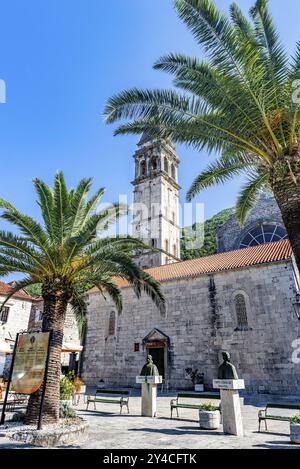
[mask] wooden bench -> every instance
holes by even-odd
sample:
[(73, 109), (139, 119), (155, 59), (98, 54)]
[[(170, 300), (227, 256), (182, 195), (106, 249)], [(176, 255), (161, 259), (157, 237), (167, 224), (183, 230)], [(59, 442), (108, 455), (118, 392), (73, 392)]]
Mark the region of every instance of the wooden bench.
[[(178, 408), (194, 409), (200, 409), (201, 405), (203, 404), (202, 400), (221, 400), (219, 393), (212, 393), (206, 392), (208, 393), (184, 392), (179, 392), (176, 399), (172, 399), (170, 403), (171, 413), (171, 419), (173, 416), (173, 410), (176, 409), (177, 417), (179, 417)], [(221, 412), (221, 404), (216, 406)]]
[[(265, 409), (258, 412), (258, 417), (259, 427), (258, 431), (260, 432), (261, 426), (261, 422), (264, 421), (266, 431), (268, 430), (267, 425), (267, 420), (284, 421), (290, 421), (292, 414), (296, 409), (300, 414), (300, 406), (292, 403), (268, 403)], [(289, 410), (290, 415), (287, 414)]]
[(129, 403), (130, 391), (125, 390), (97, 389), (94, 396), (89, 396), (87, 400), (87, 411), (90, 403), (94, 403), (94, 410), (96, 410), (96, 403), (101, 403), (118, 404), (120, 407), (120, 414), (122, 414), (122, 410), (124, 406), (126, 407), (129, 415)]

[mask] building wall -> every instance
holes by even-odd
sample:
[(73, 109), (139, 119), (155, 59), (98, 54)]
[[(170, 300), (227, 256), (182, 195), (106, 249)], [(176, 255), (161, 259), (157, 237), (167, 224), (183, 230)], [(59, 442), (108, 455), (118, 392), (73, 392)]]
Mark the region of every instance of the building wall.
[[(228, 350), (241, 378), (245, 379), (248, 393), (266, 392), (290, 395), (300, 392), (300, 365), (294, 365), (291, 359), (293, 351), (292, 342), (300, 337), (300, 324), (293, 311), (292, 303), (295, 293), (295, 284), (291, 262), (282, 262), (272, 264), (202, 276), (194, 279), (173, 281), (164, 283), (163, 287), (167, 300), (167, 315), (163, 318), (148, 297), (144, 296), (138, 301), (130, 288), (123, 289), (124, 307), (123, 314), (116, 318), (115, 335), (109, 335), (109, 318), (114, 309), (113, 305), (97, 294), (90, 294), (84, 368), (84, 378), (88, 384), (95, 385), (102, 378), (107, 385), (124, 386), (133, 386), (145, 360), (146, 352), (142, 344), (143, 339), (155, 328), (169, 337), (168, 356), (168, 379), (172, 388), (188, 388), (192, 386), (186, 376), (185, 368), (192, 367), (204, 372), (206, 389), (212, 389), (212, 380), (216, 378), (222, 350)], [(234, 296), (239, 293), (244, 294), (247, 307), (249, 330), (237, 330), (237, 320), (234, 308)], [(134, 344), (140, 344), (140, 351), (134, 351)]]
[[(19, 299), (15, 298), (11, 298), (6, 305), (9, 309), (8, 320), (1, 328), (2, 334), (5, 338), (15, 339), (17, 333), (23, 330), (27, 330), (31, 311), (32, 307), (32, 302)], [(1, 304), (5, 299), (5, 296), (0, 296), (0, 300)]]
[(275, 199), (271, 197), (261, 196), (258, 202), (250, 213), (243, 227), (239, 225), (234, 215), (229, 218), (229, 220), (220, 227), (217, 232), (217, 248), (218, 252), (225, 252), (238, 249), (242, 236), (248, 232), (248, 230), (257, 224), (272, 222), (284, 226), (280, 211)]

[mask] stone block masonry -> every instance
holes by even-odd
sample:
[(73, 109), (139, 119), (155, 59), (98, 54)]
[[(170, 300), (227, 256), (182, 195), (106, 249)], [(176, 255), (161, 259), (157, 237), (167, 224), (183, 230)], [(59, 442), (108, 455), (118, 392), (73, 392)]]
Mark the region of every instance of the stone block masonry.
[[(292, 342), (300, 337), (300, 323), (294, 314), (292, 305), (295, 293), (294, 275), (291, 261), (280, 262), (221, 272), (210, 275), (202, 275), (196, 278), (174, 280), (162, 283), (167, 302), (167, 315), (163, 317), (147, 296), (143, 295), (141, 299), (136, 298), (131, 288), (122, 288), (124, 308), (121, 315), (117, 315), (113, 330), (109, 325), (110, 313), (115, 310), (113, 304), (95, 292), (89, 296), (89, 305), (85, 357), (83, 368), (85, 381), (90, 385), (96, 385), (101, 378), (108, 386), (134, 386), (136, 377), (144, 362), (147, 351), (153, 354), (164, 369), (164, 376), (172, 389), (192, 388), (184, 370), (189, 367), (195, 368), (204, 373), (204, 381), (206, 389), (212, 389), (212, 380), (216, 377), (222, 350), (228, 350), (241, 378), (245, 380), (247, 393), (268, 393), (284, 395), (299, 394), (300, 388), (300, 364), (292, 363)], [(243, 295), (245, 306), (243, 320), (248, 322), (241, 327), (235, 301), (236, 295)]]

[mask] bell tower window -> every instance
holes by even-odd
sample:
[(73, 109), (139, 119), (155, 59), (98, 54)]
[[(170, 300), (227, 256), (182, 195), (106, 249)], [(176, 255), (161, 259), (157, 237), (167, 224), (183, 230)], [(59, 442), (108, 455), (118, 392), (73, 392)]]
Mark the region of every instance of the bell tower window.
[(164, 158), (164, 170), (168, 175), (169, 171), (169, 163), (167, 159), (168, 158)]
[(142, 177), (146, 175), (147, 169), (146, 165), (146, 161), (143, 160), (140, 164), (140, 176), (142, 176)]

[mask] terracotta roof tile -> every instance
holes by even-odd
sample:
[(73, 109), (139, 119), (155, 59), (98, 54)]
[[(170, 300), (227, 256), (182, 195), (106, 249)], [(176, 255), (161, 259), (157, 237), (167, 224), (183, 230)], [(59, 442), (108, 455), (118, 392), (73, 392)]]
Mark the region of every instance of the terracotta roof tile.
[[(157, 280), (161, 282), (183, 278), (196, 277), (205, 274), (224, 271), (231, 270), (274, 262), (288, 260), (292, 255), (292, 251), (291, 246), (288, 240), (281, 241), (270, 243), (233, 251), (226, 252), (204, 257), (170, 264), (145, 270)], [(128, 286), (127, 282), (121, 279), (117, 279), (116, 282), (120, 288)], [(97, 293), (98, 289), (94, 288), (88, 293)]]
[[(32, 297), (24, 291), (20, 291), (14, 295), (14, 298), (20, 299), (26, 301), (35, 301), (36, 299)], [(5, 283), (0, 281), (0, 295), (6, 296), (7, 295), (10, 293), (12, 286), (13, 285), (7, 284)]]

